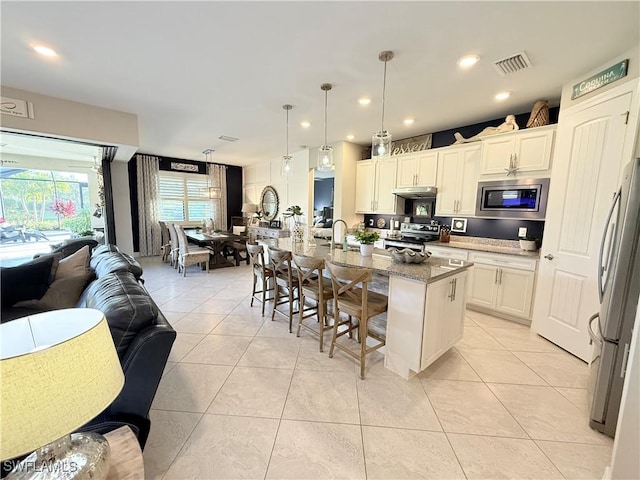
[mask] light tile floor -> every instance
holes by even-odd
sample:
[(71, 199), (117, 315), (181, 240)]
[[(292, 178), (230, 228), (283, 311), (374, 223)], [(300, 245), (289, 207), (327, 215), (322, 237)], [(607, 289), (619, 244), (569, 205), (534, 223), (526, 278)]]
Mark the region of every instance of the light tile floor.
[(518, 324), (472, 311), (466, 313), (464, 339), (424, 372), (407, 382), (383, 367), (383, 356), (377, 351), (368, 363), (366, 380), (359, 379), (359, 368), (351, 357), (337, 350), (333, 359), (318, 351), (318, 341), (303, 330), (300, 338), (288, 333), (288, 321), (278, 314), (274, 322), (260, 315), (260, 303), (250, 307), (251, 270), (246, 265), (203, 272), (191, 266), (185, 279), (157, 258), (141, 258), (147, 288), (178, 333), (151, 411), (151, 433), (144, 452), (145, 476), (150, 479), (231, 479), (235, 478), (280, 479), (368, 478), (372, 479), (443, 478), (493, 479), (498, 478), (535, 478), (600, 479), (611, 457), (612, 440), (588, 428), (587, 365)]

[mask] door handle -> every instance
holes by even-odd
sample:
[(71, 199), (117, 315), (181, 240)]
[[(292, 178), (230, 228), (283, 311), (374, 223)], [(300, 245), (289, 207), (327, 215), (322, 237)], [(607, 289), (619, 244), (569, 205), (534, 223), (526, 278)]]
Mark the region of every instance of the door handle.
[(453, 284), (453, 296), (452, 301), (455, 301), (457, 290), (457, 279), (455, 278), (452, 280)]
[(587, 328), (590, 339), (589, 345), (590, 343), (590, 346), (593, 342), (600, 343), (600, 340), (594, 332), (592, 326), (593, 322), (595, 319), (599, 319), (599, 313), (595, 313), (589, 318), (588, 323), (588, 328)]
[(498, 274), (499, 270), (500, 269), (496, 268), (494, 282), (494, 284), (498, 284)]
[(553, 260), (555, 257), (551, 254), (547, 254), (549, 255), (545, 255), (544, 258), (549, 260)]
[[(610, 224), (616, 205), (621, 197), (621, 190), (618, 190), (614, 195), (605, 223), (605, 229), (603, 233), (599, 250), (598, 261), (598, 270), (597, 280), (599, 299), (601, 303), (604, 296), (604, 289), (602, 281), (603, 256), (604, 252), (604, 248), (606, 241), (607, 232), (609, 229)], [(608, 264), (609, 259), (607, 259)]]
[(502, 278), (503, 270), (501, 269), (499, 269), (499, 283), (497, 284), (501, 285), (502, 283)]

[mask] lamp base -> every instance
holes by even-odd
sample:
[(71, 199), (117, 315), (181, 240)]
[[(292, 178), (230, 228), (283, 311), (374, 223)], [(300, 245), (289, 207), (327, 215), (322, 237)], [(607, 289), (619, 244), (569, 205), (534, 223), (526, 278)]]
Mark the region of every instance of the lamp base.
[(19, 463), (6, 478), (10, 480), (24, 480), (28, 479), (35, 480), (55, 479), (62, 480), (82, 480), (86, 479), (97, 480), (105, 480), (108, 474), (110, 463), (110, 448), (106, 439), (101, 435), (89, 432), (67, 435), (35, 451)]

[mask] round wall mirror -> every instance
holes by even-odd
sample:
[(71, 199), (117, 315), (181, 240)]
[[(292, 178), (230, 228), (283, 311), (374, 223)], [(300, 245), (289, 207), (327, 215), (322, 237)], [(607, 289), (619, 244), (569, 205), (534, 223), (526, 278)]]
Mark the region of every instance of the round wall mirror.
[(268, 186), (263, 189), (261, 196), (260, 207), (263, 214), (263, 218), (268, 221), (275, 219), (278, 212), (279, 202), (277, 193), (273, 187)]

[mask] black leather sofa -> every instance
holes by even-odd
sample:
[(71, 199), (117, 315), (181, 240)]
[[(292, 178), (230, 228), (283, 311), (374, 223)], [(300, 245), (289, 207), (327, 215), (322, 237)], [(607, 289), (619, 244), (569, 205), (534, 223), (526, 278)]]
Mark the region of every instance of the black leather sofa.
[[(150, 430), (149, 411), (175, 338), (176, 333), (159, 309), (144, 287), (141, 265), (130, 256), (121, 252), (113, 245), (100, 245), (93, 250), (90, 261), (90, 265), (95, 277), (85, 288), (76, 307), (98, 309), (104, 313), (108, 322), (125, 377), (124, 387), (119, 395), (107, 409), (79, 430), (105, 433), (124, 425), (130, 425), (143, 449)], [(24, 308), (13, 308), (2, 312), (2, 322), (38, 312)]]

